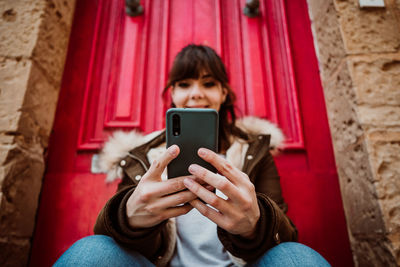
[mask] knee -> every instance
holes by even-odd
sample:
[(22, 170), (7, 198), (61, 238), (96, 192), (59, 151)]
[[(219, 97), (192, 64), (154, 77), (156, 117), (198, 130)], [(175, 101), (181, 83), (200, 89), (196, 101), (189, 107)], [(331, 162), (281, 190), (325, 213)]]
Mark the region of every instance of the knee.
[(291, 242), (286, 242), (278, 245), (274, 247), (265, 253), (259, 260), (257, 266), (320, 266), (330, 266), (330, 264), (317, 252), (309, 247), (299, 243)]
[(82, 265), (87, 266), (94, 265), (100, 263), (104, 263), (104, 260), (111, 259), (117, 254), (120, 249), (116, 243), (111, 237), (100, 235), (93, 235), (81, 239), (76, 242), (59, 258), (55, 264), (55, 266), (61, 266)]
[(81, 239), (75, 242), (67, 251), (70, 252), (76, 252), (78, 251), (82, 253), (97, 253), (95, 254), (101, 253), (101, 254), (110, 252), (114, 250), (117, 245), (116, 243), (111, 237), (102, 235), (91, 235), (93, 236), (88, 236)]
[(72, 248), (81, 248), (89, 246), (90, 247), (95, 246), (96, 248), (99, 244), (103, 244), (105, 245), (110, 244), (108, 245), (113, 245), (115, 242), (111, 237), (103, 235), (92, 235), (83, 238), (75, 242), (71, 247)]

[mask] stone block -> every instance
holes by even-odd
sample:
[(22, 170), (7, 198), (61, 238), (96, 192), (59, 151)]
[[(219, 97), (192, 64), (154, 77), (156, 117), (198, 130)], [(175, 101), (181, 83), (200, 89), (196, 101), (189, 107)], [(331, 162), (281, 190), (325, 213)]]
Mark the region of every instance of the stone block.
[(371, 172), (368, 160), (368, 155), (364, 154), (366, 152), (366, 148), (360, 145), (359, 147), (355, 148), (350, 146), (348, 150), (340, 153), (336, 156), (336, 160), (338, 167), (338, 173), (340, 180), (342, 195), (345, 206), (347, 224), (350, 230), (353, 235), (367, 234), (371, 236), (376, 235), (376, 236), (381, 235), (385, 232), (385, 225), (383, 221), (382, 214), (378, 203), (376, 190), (373, 183), (371, 183)]
[(358, 103), (375, 106), (389, 105), (400, 106), (400, 54), (385, 54), (383, 55), (365, 57), (354, 57), (349, 60), (349, 64), (352, 78), (357, 94)]
[[(4, 163), (8, 154), (8, 147), (6, 147), (0, 146), (0, 166)], [(1, 178), (0, 176), (0, 188), (1, 186), (2, 176)]]
[(340, 25), (346, 51), (349, 54), (388, 52), (396, 52), (400, 46), (400, 26), (396, 17), (396, 10), (391, 6), (384, 8), (359, 9), (358, 0), (350, 0), (346, 1), (340, 0), (335, 0), (335, 6), (339, 14)]
[(356, 98), (347, 65), (343, 63), (340, 67), (336, 77), (327, 84), (324, 89), (330, 127), (340, 183), (341, 190), (346, 216), (347, 224), (352, 235), (367, 233), (374, 235), (381, 235), (385, 231), (380, 208), (378, 204), (376, 192), (373, 182), (373, 176), (368, 156), (367, 147), (364, 138), (364, 130), (359, 121), (357, 110)]
[(356, 259), (356, 265), (361, 267), (366, 266), (396, 266), (396, 260), (393, 255), (391, 246), (388, 243), (385, 236), (381, 235), (382, 236), (376, 237), (356, 236), (355, 241), (354, 239), (352, 250), (355, 255), (359, 255)]
[(398, 233), (394, 235), (389, 235), (389, 239), (393, 242), (392, 243), (394, 254), (397, 260), (397, 266), (400, 266), (400, 233)]
[[(320, 71), (323, 85), (325, 85), (337, 69), (346, 55), (341, 35), (336, 10), (331, 2), (327, 7), (325, 14), (322, 14), (312, 21), (312, 26), (315, 43), (319, 64)], [(324, 0), (319, 2), (325, 2)]]
[(42, 70), (37, 67), (36, 63), (32, 64), (30, 80), (28, 82), (28, 87), (25, 96), (24, 102), (21, 109), (22, 112), (18, 129), (18, 132), (22, 134), (26, 137), (37, 137), (45, 141), (41, 144), (47, 148), (47, 143), (52, 127), (55, 115), (56, 108), (59, 92), (59, 88), (51, 84), (42, 72)]
[(359, 111), (360, 121), (366, 129), (370, 129), (376, 127), (380, 128), (385, 127), (391, 127), (400, 126), (400, 106), (380, 106), (360, 105), (358, 108)]
[[(370, 160), (372, 164), (377, 181), (375, 184), (378, 193), (378, 197), (382, 208), (384, 218), (387, 226), (388, 232), (390, 234), (400, 233), (400, 152), (400, 131), (398, 132), (394, 132), (390, 134), (386, 132), (379, 134), (380, 140), (377, 137), (378, 134), (372, 133), (367, 136), (368, 140), (368, 148), (370, 155)], [(392, 138), (396, 136), (398, 138)]]
[(321, 16), (324, 16), (326, 13), (329, 6), (333, 4), (333, 0), (327, 0), (323, 1), (317, 0), (307, 0), (308, 7), (309, 11), (310, 20), (313, 21), (317, 19)]
[(0, 56), (17, 57), (30, 57), (37, 41), (39, 28), (44, 10), (46, 4), (44, 0), (33, 1), (15, 0), (13, 1), (0, 1)]
[(1, 208), (1, 203), (2, 197), (3, 195), (1, 191), (2, 189), (2, 185), (4, 178), (5, 174), (4, 167), (2, 166), (0, 166), (0, 206)]
[(65, 24), (65, 25), (68, 29), (71, 28), (74, 14), (75, 4), (75, 0), (49, 0), (48, 3), (49, 12), (54, 13), (54, 15), (58, 18), (61, 23)]
[[(14, 148), (15, 146), (15, 144), (11, 144), (7, 145), (0, 145), (0, 167), (4, 164), (5, 164), (7, 159), (9, 150)], [(3, 177), (0, 176), (0, 188), (1, 186), (1, 182)]]
[(18, 146), (8, 152), (7, 164), (3, 166), (4, 174), (4, 179), (1, 186), (3, 195), (0, 212), (0, 236), (10, 236), (22, 238), (30, 238), (33, 232), (37, 207), (44, 169), (44, 163), (41, 155), (43, 151), (36, 147), (28, 150)]
[[(5, 133), (1, 133), (3, 134), (0, 134), (0, 147), (6, 146), (8, 145), (12, 145), (14, 142), (14, 135)], [(0, 164), (1, 166), (1, 162), (0, 160)]]
[(11, 132), (16, 131), (18, 126), (19, 118), (21, 114), (21, 109), (25, 96), (28, 81), (32, 64), (31, 60), (19, 60), (19, 61), (2, 58), (0, 62), (0, 132), (4, 131)]
[(9, 150), (13, 149), (15, 147), (14, 140), (14, 136), (7, 135), (3, 134), (0, 134), (0, 193), (1, 191), (2, 183), (4, 179), (5, 172), (4, 171), (3, 165), (6, 164), (7, 159)]
[(42, 21), (38, 34), (38, 39), (33, 54), (33, 60), (38, 64), (45, 75), (56, 87), (60, 87), (68, 45), (70, 29), (63, 24), (58, 17), (57, 12), (53, 12), (50, 8), (47, 8)]
[[(29, 60), (25, 60), (17, 61), (8, 59), (4, 59), (0, 64), (0, 86), (1, 90), (0, 107), (0, 131), (16, 135), (20, 134), (33, 138), (38, 137), (42, 139), (43, 146), (47, 146), (48, 138), (53, 124), (59, 90), (55, 85), (51, 84), (38, 66)], [(2, 135), (0, 142), (6, 138)]]
[(349, 75), (346, 64), (342, 64), (339, 69), (339, 71), (336, 76), (329, 80), (324, 88), (324, 92), (328, 113), (330, 128), (334, 138), (336, 138), (335, 147), (338, 151), (344, 151), (349, 144), (355, 144), (359, 138), (363, 134), (363, 130), (361, 126), (358, 122), (358, 118), (356, 114), (356, 100), (354, 90), (352, 86), (352, 81)]
[(0, 238), (0, 266), (5, 267), (28, 266), (28, 260), (30, 248), (30, 243), (29, 239), (10, 239)]

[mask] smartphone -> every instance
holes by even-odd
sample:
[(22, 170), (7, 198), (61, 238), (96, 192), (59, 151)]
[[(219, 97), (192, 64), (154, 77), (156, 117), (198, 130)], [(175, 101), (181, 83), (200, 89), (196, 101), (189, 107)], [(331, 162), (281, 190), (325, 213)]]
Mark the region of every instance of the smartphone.
[(167, 167), (168, 178), (173, 178), (181, 176), (191, 175), (188, 170), (188, 167), (192, 164), (197, 164), (204, 167), (213, 172), (217, 170), (210, 164), (199, 157), (197, 153), (198, 149), (202, 147), (207, 148), (217, 153), (218, 143), (218, 113), (215, 109), (179, 108), (172, 108), (166, 111), (166, 138), (167, 148), (174, 144), (178, 145), (180, 149), (180, 153)]

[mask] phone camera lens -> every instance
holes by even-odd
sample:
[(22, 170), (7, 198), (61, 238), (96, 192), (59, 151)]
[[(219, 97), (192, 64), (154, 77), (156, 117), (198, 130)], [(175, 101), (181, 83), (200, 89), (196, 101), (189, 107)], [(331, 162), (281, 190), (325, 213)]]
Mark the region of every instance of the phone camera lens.
[(178, 114), (174, 114), (172, 117), (172, 121), (173, 127), (172, 132), (174, 136), (176, 136), (180, 135), (180, 116)]

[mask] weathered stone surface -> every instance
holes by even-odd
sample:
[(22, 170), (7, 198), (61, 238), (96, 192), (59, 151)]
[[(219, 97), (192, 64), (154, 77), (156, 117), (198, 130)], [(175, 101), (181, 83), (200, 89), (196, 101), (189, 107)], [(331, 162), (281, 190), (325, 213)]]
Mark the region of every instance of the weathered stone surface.
[(41, 155), (43, 150), (38, 146), (27, 149), (16, 145), (13, 149), (9, 151), (6, 161), (7, 163), (3, 165), (4, 175), (4, 179), (2, 183), (2, 188), (3, 198), (1, 203), (0, 216), (0, 237), (9, 236), (30, 238), (33, 232), (36, 212), (41, 184), (44, 171), (44, 163)]
[(389, 106), (400, 106), (400, 54), (385, 54), (383, 55), (379, 55), (364, 57), (354, 57), (349, 60), (349, 64), (352, 78), (356, 90), (358, 103), (367, 105), (378, 106), (386, 105)]
[(400, 46), (400, 28), (396, 18), (395, 11), (391, 8), (382, 8), (360, 9), (359, 7), (358, 0), (349, 0), (345, 1), (341, 0), (335, 0), (335, 6), (339, 13), (339, 18), (342, 35), (347, 54), (354, 54), (376, 52), (396, 52)]
[(0, 19), (0, 56), (12, 57), (19, 60), (22, 57), (28, 58), (32, 57), (41, 67), (56, 86), (59, 86), (63, 70), (69, 35), (69, 31), (71, 26), (75, 1), (64, 1), (60, 0), (46, 1), (42, 0), (38, 1), (0, 1), (0, 11), (3, 15)]
[(32, 62), (28, 60), (19, 60), (21, 61), (8, 60), (3, 57), (0, 61), (0, 128), (0, 132), (6, 131), (11, 132), (16, 131), (18, 127), (19, 118), (21, 114), (21, 108), (24, 100), (26, 88), (30, 73)]
[(30, 243), (29, 239), (16, 239), (18, 238), (8, 239), (0, 238), (0, 266), (7, 267), (20, 267), (27, 266), (29, 254), (30, 247)]
[(361, 105), (357, 108), (359, 109), (360, 121), (364, 126), (368, 128), (375, 127), (383, 127), (400, 126), (400, 106), (379, 106), (375, 107), (366, 105)]
[(389, 244), (386, 239), (384, 235), (379, 236), (375, 236), (371, 238), (364, 236), (356, 236), (357, 241), (353, 243), (354, 245), (352, 248), (355, 255), (358, 255), (357, 260), (356, 266), (364, 267), (365, 266), (379, 266), (396, 267), (396, 261), (393, 255)]
[[(0, 165), (1, 167), (6, 160), (8, 153), (8, 152), (14, 145), (12, 143), (15, 137), (11, 136), (0, 135)], [(0, 189), (1, 187), (1, 182), (2, 178), (0, 176)]]
[[(1, 203), (2, 195), (1, 188), (2, 190), (1, 186), (3, 182), (5, 175), (4, 167), (1, 166), (0, 169), (0, 206), (1, 208)], [(2, 153), (1, 151), (0, 149), (0, 153)]]
[(327, 12), (328, 7), (333, 4), (333, 1), (331, 0), (319, 1), (321, 0), (307, 0), (308, 5), (309, 9), (309, 15), (312, 22), (313, 22), (321, 16), (325, 16), (325, 15)]
[[(14, 142), (14, 136), (9, 134), (0, 133), (0, 145), (6, 145), (13, 144)], [(1, 165), (1, 160), (0, 163)]]
[(12, 1), (0, 1), (0, 55), (10, 57), (30, 57), (37, 41), (39, 27), (45, 4), (44, 0), (33, 1), (16, 0)]
[[(390, 256), (390, 243), (386, 242), (384, 236), (386, 231), (381, 209), (378, 202), (376, 189), (374, 185), (374, 175), (370, 165), (367, 147), (364, 137), (364, 130), (362, 126), (359, 122), (356, 97), (347, 64), (342, 64), (339, 68), (336, 78), (332, 79), (324, 88), (330, 127), (331, 130), (342, 195), (351, 242), (352, 249), (355, 256), (356, 265), (362, 266), (363, 259), (368, 258), (372, 266), (379, 266), (388, 259), (382, 260), (375, 254), (380, 253)], [(369, 242), (366, 240), (379, 240), (383, 241), (379, 243), (373, 242)]]
[[(386, 9), (359, 9), (358, 0), (334, 0), (335, 8), (334, 13), (329, 9), (324, 11), (327, 1), (308, 0), (309, 8), (319, 61), (322, 80), (338, 170), (342, 195), (354, 258), (356, 266), (400, 266), (400, 185), (400, 77), (400, 60), (398, 52), (400, 45), (400, 0), (385, 0)], [(337, 29), (340, 25), (340, 34)]]
[(45, 75), (56, 87), (60, 87), (65, 60), (69, 37), (69, 30), (59, 19), (57, 11), (55, 12), (49, 8), (47, 8), (44, 14), (42, 23), (41, 23), (38, 35), (38, 39), (33, 54), (33, 59), (40, 67), (45, 74)]
[(313, 23), (313, 33), (315, 40), (315, 46), (317, 50), (318, 59), (319, 63), (319, 68), (321, 73), (322, 83), (326, 84), (330, 78), (334, 73), (337, 69), (339, 65), (346, 55), (341, 37), (339, 25), (336, 16), (336, 11), (331, 1), (318, 1), (321, 2), (330, 3), (327, 7), (326, 12), (317, 16)]
[(48, 0), (49, 11), (50, 13), (54, 13), (54, 14), (61, 23), (65, 24), (66, 28), (69, 29), (71, 28), (73, 19), (75, 5), (75, 1), (68, 0), (50, 0), (49, 2)]
[(371, 158), (376, 168), (374, 170), (378, 178), (378, 182), (376, 184), (379, 199), (383, 202), (383, 206), (384, 215), (387, 216), (388, 228), (389, 232), (391, 232), (395, 229), (400, 232), (400, 154), (400, 139), (396, 142), (392, 142), (388, 143), (384, 142), (372, 143), (370, 148)]
[(398, 263), (400, 260), (400, 234), (400, 161), (400, 131), (394, 132), (378, 132), (369, 133), (367, 136), (371, 161), (377, 181), (375, 185), (377, 189), (379, 201), (381, 205), (387, 230), (388, 238), (391, 241), (394, 255), (397, 255)]
[(363, 131), (361, 127), (357, 122), (358, 119), (355, 112), (356, 104), (355, 96), (351, 79), (346, 68), (346, 64), (341, 64), (340, 70), (334, 78), (330, 80), (324, 88), (324, 92), (327, 106), (329, 111), (328, 115), (332, 134), (333, 133), (342, 135), (338, 136), (335, 145), (335, 149), (339, 151), (344, 151), (349, 144), (355, 144), (360, 136), (362, 135)]
[(65, 59), (75, 1), (51, 0), (25, 1), (21, 0), (0, 1), (0, 162), (0, 266), (26, 266), (29, 254), (30, 244), (33, 230), (44, 169), (43, 153), (48, 144), (48, 139), (52, 126)]
[(35, 137), (39, 139), (42, 146), (46, 148), (48, 144), (48, 140), (54, 119), (58, 96), (58, 88), (51, 84), (49, 82), (36, 64), (33, 64), (31, 70), (31, 75), (28, 84), (28, 88), (26, 92), (24, 102), (20, 111), (22, 111), (18, 129), (18, 132), (22, 134), (26, 137)]
[(365, 134), (362, 127), (358, 122), (357, 109), (354, 91), (346, 64), (343, 64), (336, 78), (332, 80), (325, 88), (325, 95), (328, 111), (329, 120), (333, 141), (341, 188), (346, 214), (347, 222), (352, 233), (374, 232), (383, 233), (384, 228), (381, 218), (379, 204), (370, 200), (376, 198), (376, 193), (372, 183), (373, 177), (369, 163), (367, 150), (363, 135)]
[[(13, 144), (1, 144), (0, 142), (0, 194), (2, 190), (2, 184), (5, 177), (5, 169), (3, 165), (6, 164), (6, 161), (10, 150), (14, 148), (17, 145)], [(1, 139), (6, 139), (1, 135), (0, 135)]]

